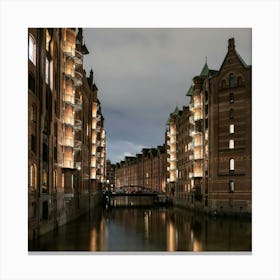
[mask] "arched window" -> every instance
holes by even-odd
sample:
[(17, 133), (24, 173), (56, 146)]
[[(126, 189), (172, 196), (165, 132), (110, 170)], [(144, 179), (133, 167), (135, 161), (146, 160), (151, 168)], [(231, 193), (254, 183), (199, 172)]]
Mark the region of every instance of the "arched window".
[(57, 172), (55, 169), (53, 172), (53, 188), (56, 189), (57, 187)]
[(231, 73), (229, 76), (229, 87), (231, 88), (235, 86), (235, 78), (233, 74)]
[(36, 122), (37, 120), (37, 109), (36, 104), (32, 104), (31, 109), (31, 121)]
[(28, 50), (28, 54), (29, 58), (32, 62), (35, 66), (36, 64), (36, 42), (34, 38), (30, 33), (29, 35)]
[(31, 164), (29, 170), (29, 186), (34, 189), (37, 189), (37, 168), (35, 164)]

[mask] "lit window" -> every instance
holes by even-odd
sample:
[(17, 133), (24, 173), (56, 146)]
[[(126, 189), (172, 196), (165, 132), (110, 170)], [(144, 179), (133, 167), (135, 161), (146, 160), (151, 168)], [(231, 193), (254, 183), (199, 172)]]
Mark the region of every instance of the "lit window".
[(233, 134), (234, 132), (234, 124), (230, 124), (229, 129), (230, 134)]
[(37, 187), (37, 169), (35, 164), (33, 164), (30, 166), (29, 173), (30, 171), (29, 176), (29, 183), (30, 187), (34, 188), (35, 190)]
[(63, 189), (64, 187), (64, 173), (62, 173), (62, 178), (61, 178), (62, 180), (61, 185)]
[(234, 192), (234, 182), (235, 181), (231, 180), (229, 182), (229, 192)]
[(235, 140), (231, 139), (229, 141), (229, 149), (234, 149), (234, 141)]
[(234, 160), (232, 157), (230, 160), (230, 170), (232, 170), (233, 172), (234, 168)]
[(29, 41), (28, 52), (29, 58), (32, 62), (35, 66), (36, 64), (36, 44), (35, 40), (32, 36), (32, 35), (29, 34)]
[(45, 71), (45, 81), (47, 85), (49, 82), (49, 62), (48, 58), (46, 58)]

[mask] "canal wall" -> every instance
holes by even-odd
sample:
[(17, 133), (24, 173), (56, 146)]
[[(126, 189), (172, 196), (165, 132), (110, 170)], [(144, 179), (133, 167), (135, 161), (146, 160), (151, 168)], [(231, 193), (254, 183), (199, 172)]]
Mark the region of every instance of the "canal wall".
[[(30, 213), (28, 223), (28, 240), (36, 239), (41, 236), (49, 232), (54, 230), (63, 225), (69, 222), (74, 220), (90, 211), (94, 211), (95, 208), (102, 204), (102, 191), (97, 191), (88, 193), (80, 194), (74, 194), (68, 195), (61, 192), (56, 193), (51, 196), (45, 195), (36, 198), (34, 197), (29, 199), (30, 203), (29, 208)], [(33, 205), (42, 205), (42, 207), (38, 209), (33, 209), (32, 206)], [(39, 214), (35, 215), (37, 211)], [(38, 202), (35, 204), (34, 201)]]
[(197, 212), (206, 213), (211, 215), (228, 216), (238, 216), (251, 217), (251, 204), (247, 201), (241, 200), (237, 200), (233, 201), (229, 199), (219, 200), (209, 200), (205, 206), (205, 201), (196, 201), (193, 199), (186, 200), (174, 198), (171, 200), (174, 206), (180, 207)]

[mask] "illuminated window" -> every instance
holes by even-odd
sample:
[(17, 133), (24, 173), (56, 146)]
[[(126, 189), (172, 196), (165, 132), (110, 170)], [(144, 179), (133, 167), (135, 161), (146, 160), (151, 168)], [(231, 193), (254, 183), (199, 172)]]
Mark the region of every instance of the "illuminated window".
[(46, 84), (49, 84), (49, 62), (48, 58), (46, 58), (45, 71), (45, 80)]
[(234, 164), (234, 160), (232, 157), (230, 160), (230, 170), (233, 171), (234, 171), (234, 167), (235, 169)]
[(43, 193), (47, 193), (47, 174), (46, 170), (43, 170), (42, 175), (42, 191)]
[(58, 171), (54, 170), (53, 175), (53, 188), (57, 189), (55, 188), (57, 188), (57, 172)]
[(29, 35), (29, 39), (28, 50), (28, 54), (29, 58), (35, 66), (36, 64), (36, 42), (32, 35), (30, 33)]
[(234, 192), (234, 182), (235, 181), (231, 180), (229, 182), (229, 192)]
[(30, 168), (29, 169), (29, 184), (31, 188), (37, 189), (37, 168), (35, 164), (31, 164)]
[(229, 141), (229, 149), (234, 149), (234, 141), (235, 140), (231, 139)]
[(234, 132), (234, 124), (230, 124), (229, 129), (230, 134), (233, 134)]
[(64, 173), (62, 173), (62, 182), (61, 183), (63, 189), (64, 187)]

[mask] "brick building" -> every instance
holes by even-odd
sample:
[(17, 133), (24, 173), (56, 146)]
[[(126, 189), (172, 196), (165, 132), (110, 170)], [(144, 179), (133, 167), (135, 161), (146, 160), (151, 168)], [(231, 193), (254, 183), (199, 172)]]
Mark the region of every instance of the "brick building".
[[(83, 56), (89, 53), (83, 41), (82, 29), (68, 28), (29, 28), (28, 33), (28, 175), (28, 235), (29, 239), (35, 238), (75, 218), (95, 205), (100, 197), (98, 191), (104, 177), (105, 167), (100, 169), (100, 177), (91, 176), (91, 157), (93, 150), (91, 141), (98, 129), (102, 132), (100, 138), (104, 142), (100, 143), (101, 149), (105, 149), (105, 140), (104, 123), (100, 122), (95, 129), (91, 127), (96, 118), (104, 119), (100, 110), (94, 117), (95, 103), (99, 102), (97, 98), (97, 89), (93, 82), (93, 74), (88, 79), (83, 69)], [(105, 160), (101, 157), (96, 159), (101, 161)]]
[[(186, 95), (190, 98), (189, 106), (185, 106), (180, 110), (176, 107), (174, 112), (170, 114), (166, 125), (165, 142), (165, 147), (160, 154), (162, 159), (166, 159), (159, 169), (157, 169), (159, 152), (154, 149), (143, 149), (141, 154), (137, 154), (135, 158), (127, 158), (116, 166), (116, 181), (118, 187), (127, 186), (131, 183), (131, 166), (138, 166), (132, 173), (138, 174), (132, 178), (138, 178), (136, 184), (156, 190), (165, 191), (174, 204), (207, 212), (218, 213), (251, 214), (251, 208), (252, 178), (251, 162), (252, 152), (251, 77), (251, 67), (246, 64), (236, 50), (233, 37), (228, 42), (228, 50), (224, 60), (219, 70), (210, 70), (206, 62), (202, 69), (200, 74), (194, 77)], [(160, 174), (155, 170), (163, 170), (164, 174)], [(162, 178), (166, 178), (166, 182), (162, 184)]]

